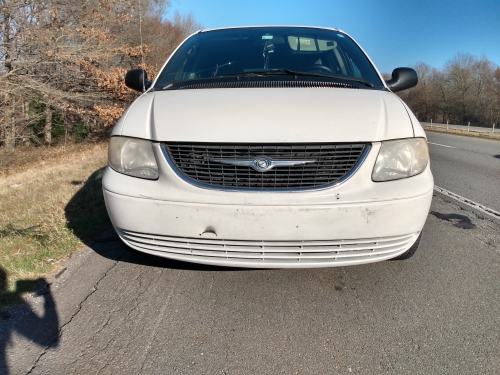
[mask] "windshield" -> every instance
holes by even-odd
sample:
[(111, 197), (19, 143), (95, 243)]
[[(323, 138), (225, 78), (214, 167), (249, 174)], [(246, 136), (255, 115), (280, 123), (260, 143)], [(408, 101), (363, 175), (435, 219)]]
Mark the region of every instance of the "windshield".
[(212, 78), (257, 72), (261, 75), (267, 71), (274, 73), (287, 70), (329, 76), (352, 78), (365, 80), (378, 87), (384, 87), (374, 68), (360, 48), (345, 34), (337, 31), (311, 28), (269, 27), (258, 27), (256, 28), (241, 28), (217, 30), (199, 33), (189, 38), (175, 53), (160, 74), (154, 86), (160, 88), (174, 82), (204, 78)]

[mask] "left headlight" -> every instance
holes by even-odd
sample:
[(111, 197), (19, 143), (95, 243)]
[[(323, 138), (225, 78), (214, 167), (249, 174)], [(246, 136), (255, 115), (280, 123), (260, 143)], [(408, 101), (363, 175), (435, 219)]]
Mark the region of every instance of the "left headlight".
[(427, 166), (429, 159), (429, 155), (427, 142), (425, 138), (410, 138), (408, 139), (394, 140), (382, 142), (381, 146), (372, 174), (372, 180), (376, 182), (395, 180), (410, 177), (422, 173)]
[(110, 167), (119, 172), (131, 176), (147, 179), (157, 179), (159, 175), (157, 163), (154, 154), (151, 141), (141, 139), (116, 136), (111, 138), (108, 151), (108, 160)]

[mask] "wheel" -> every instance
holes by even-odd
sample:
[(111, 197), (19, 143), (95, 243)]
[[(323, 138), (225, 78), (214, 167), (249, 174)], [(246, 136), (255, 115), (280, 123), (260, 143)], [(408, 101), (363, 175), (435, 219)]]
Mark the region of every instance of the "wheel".
[(394, 260), (405, 260), (410, 258), (414, 255), (417, 250), (421, 239), (422, 234), (421, 232), (414, 244), (405, 252), (399, 256), (395, 258), (390, 259), (391, 261)]

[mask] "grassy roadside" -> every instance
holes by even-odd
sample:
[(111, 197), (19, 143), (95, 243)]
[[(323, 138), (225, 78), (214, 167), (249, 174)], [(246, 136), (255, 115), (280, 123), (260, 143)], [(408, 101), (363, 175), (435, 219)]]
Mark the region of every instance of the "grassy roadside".
[(500, 129), (498, 133), (477, 132), (472, 130), (468, 133), (466, 130), (456, 129), (450, 129), (446, 130), (445, 128), (435, 127), (431, 127), (426, 125), (422, 125), (425, 131), (429, 131), (433, 132), (451, 134), (466, 136), (470, 137), (486, 139), (492, 140), (496, 140), (500, 141)]
[(37, 279), (57, 270), (70, 253), (80, 248), (85, 240), (100, 233), (110, 224), (105, 208), (101, 190), (101, 182), (107, 158), (107, 144), (91, 144), (89, 145), (77, 145), (64, 149), (37, 149), (26, 151), (32, 157), (16, 156), (15, 160), (6, 160), (1, 154), (0, 171), (0, 308), (19, 300), (19, 296), (36, 288)]

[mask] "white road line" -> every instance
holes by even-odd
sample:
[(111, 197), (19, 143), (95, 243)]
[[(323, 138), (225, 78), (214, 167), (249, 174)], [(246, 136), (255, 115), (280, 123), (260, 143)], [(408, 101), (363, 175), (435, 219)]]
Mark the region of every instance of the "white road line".
[(435, 185), (434, 190), (446, 196), (454, 199), (470, 207), (498, 220), (500, 219), (500, 213), (488, 207), (482, 205), (469, 199)]
[(436, 145), (444, 147), (451, 148), (455, 149), (456, 147), (445, 145), (440, 144), (436, 143), (428, 142), (428, 144)]

